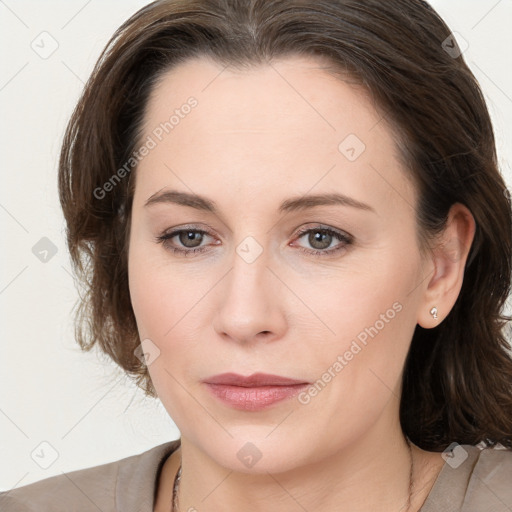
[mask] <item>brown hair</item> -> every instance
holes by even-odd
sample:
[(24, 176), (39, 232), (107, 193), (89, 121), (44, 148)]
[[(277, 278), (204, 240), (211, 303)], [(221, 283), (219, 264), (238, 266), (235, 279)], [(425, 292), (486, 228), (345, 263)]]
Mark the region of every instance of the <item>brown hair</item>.
[(247, 66), (294, 54), (327, 58), (340, 73), (347, 73), (370, 93), (394, 129), (395, 140), (419, 193), (417, 216), (419, 238), (426, 242), (443, 230), (450, 206), (458, 201), (468, 207), (476, 221), (476, 233), (466, 265), (463, 286), (453, 309), (440, 325), (432, 329), (416, 328), (404, 369), (400, 419), (405, 434), (422, 449), (442, 451), (451, 442), (492, 445), (498, 442), (512, 449), (512, 360), (504, 333), (507, 317), (501, 313), (511, 288), (512, 212), (510, 197), (498, 169), (493, 128), (479, 85), (457, 50), (448, 27), (426, 2), (417, 0), (219, 0), (161, 0), (143, 7), (117, 30), (99, 58), (67, 127), (59, 164), (59, 194), (67, 226), (67, 241), (75, 271), (86, 289), (76, 313), (76, 338), (85, 351), (97, 345), (127, 372), (149, 396), (157, 396), (146, 367), (134, 353), (140, 342), (128, 287), (127, 254), (134, 183), (134, 171), (100, 198), (96, 192), (115, 175), (136, 149), (147, 99), (159, 78), (175, 64), (195, 56), (209, 55), (222, 65)]

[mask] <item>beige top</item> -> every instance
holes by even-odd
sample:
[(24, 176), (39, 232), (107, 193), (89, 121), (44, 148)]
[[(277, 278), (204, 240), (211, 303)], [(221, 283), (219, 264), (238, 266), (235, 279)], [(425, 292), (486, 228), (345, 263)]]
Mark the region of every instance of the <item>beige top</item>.
[[(0, 493), (0, 512), (89, 512), (93, 511), (108, 512), (153, 512), (156, 491), (161, 469), (167, 457), (179, 447), (180, 439), (159, 445), (145, 452), (113, 462), (55, 476), (5, 492)], [(512, 512), (512, 450), (482, 449), (475, 446), (462, 445), (469, 456), (460, 464), (461, 459), (444, 464), (420, 512)]]

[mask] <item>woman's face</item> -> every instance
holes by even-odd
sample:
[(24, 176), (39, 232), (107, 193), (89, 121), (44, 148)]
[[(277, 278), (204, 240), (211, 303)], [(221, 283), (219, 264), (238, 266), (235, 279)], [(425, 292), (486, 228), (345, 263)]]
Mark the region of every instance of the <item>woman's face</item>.
[[(384, 439), (397, 430), (401, 372), (421, 307), (429, 270), (417, 247), (414, 190), (398, 160), (389, 128), (363, 93), (326, 73), (319, 60), (293, 57), (246, 71), (229, 70), (204, 58), (191, 60), (168, 72), (153, 93), (147, 107), (135, 188), (129, 250), (129, 282), (131, 298), (151, 378), (159, 397), (180, 430), (183, 442), (228, 468), (255, 472), (278, 472), (319, 460), (365, 439)], [(226, 377), (212, 378), (227, 373), (248, 376), (260, 373), (294, 379), (303, 385), (285, 385), (273, 378), (236, 387)], [(156, 239), (170, 234), (164, 243)]]

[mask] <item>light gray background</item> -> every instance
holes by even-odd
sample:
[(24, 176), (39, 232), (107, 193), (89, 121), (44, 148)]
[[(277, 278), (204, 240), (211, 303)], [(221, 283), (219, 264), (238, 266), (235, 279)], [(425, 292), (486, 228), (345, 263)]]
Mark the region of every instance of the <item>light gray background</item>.
[[(2, 185), (0, 192), (0, 222), (2, 237), (2, 264), (0, 268), (1, 345), (0, 372), (0, 490), (7, 490), (60, 473), (104, 463), (135, 454), (177, 437), (179, 432), (159, 401), (147, 399), (112, 363), (94, 353), (82, 353), (74, 341), (71, 311), (78, 296), (74, 286), (64, 236), (65, 228), (57, 194), (57, 158), (67, 120), (100, 52), (118, 26), (148, 1), (30, 1), (0, 0), (0, 38), (4, 56), (0, 65), (0, 82)], [(510, 54), (512, 47), (512, 2), (508, 0), (432, 0), (432, 4), (455, 32), (470, 44), (464, 55), (483, 88), (495, 127), (499, 160), (508, 185), (512, 189), (512, 68)], [(51, 239), (58, 252), (45, 263), (36, 258), (31, 249), (43, 237)], [(30, 46), (40, 47), (40, 53), (51, 49), (51, 40), (44, 30), (59, 44), (53, 54), (42, 57)]]

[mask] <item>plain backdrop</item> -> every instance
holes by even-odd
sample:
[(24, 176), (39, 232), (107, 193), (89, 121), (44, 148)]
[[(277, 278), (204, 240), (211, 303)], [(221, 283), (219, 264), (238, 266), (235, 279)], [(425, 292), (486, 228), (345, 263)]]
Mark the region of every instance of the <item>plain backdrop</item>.
[[(65, 227), (57, 195), (57, 159), (66, 123), (99, 54), (117, 27), (147, 2), (140, 0), (119, 1), (79, 0), (44, 1), (0, 0), (0, 38), (3, 58), (0, 65), (0, 83), (2, 184), (0, 190), (0, 214), (2, 262), (0, 270), (1, 344), (0, 373), (0, 490), (6, 490), (59, 474), (124, 458), (178, 437), (179, 432), (159, 401), (145, 398), (117, 367), (94, 352), (82, 353), (74, 340), (71, 311), (77, 299), (64, 237)], [(512, 185), (512, 67), (510, 55), (512, 48), (512, 3), (508, 0), (434, 0), (430, 3), (446, 21), (465, 50), (464, 56), (483, 89), (494, 124), (501, 168), (510, 189)], [(41, 261), (33, 251), (34, 246), (49, 248), (47, 261)]]

